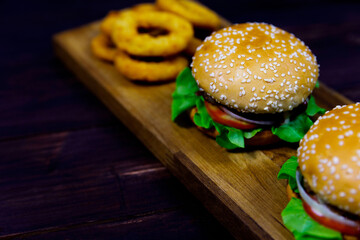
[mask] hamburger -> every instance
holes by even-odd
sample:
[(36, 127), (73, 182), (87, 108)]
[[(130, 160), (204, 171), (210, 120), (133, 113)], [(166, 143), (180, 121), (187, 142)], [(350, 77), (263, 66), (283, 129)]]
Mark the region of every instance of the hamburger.
[(313, 123), (310, 117), (318, 113), (322, 113), (325, 111), (317, 106), (311, 94), (316, 85), (319, 74), (319, 68), (315, 57), (306, 45), (292, 34), (272, 25), (261, 23), (245, 23), (231, 26), (214, 32), (203, 41), (196, 51), (191, 64), (192, 69), (187, 68), (178, 77), (176, 81), (176, 89), (173, 95), (172, 116), (173, 121), (182, 113), (190, 110), (191, 117), (196, 125), (207, 134), (214, 137), (221, 146), (230, 149), (252, 145), (264, 145), (276, 142), (280, 139), (289, 142), (298, 142), (304, 135)]
[[(300, 142), (296, 157), (289, 159), (281, 168), (278, 178), (283, 179), (288, 179), (288, 186), (291, 199), (289, 203), (282, 213), (283, 223), (294, 235), (296, 239), (360, 239), (360, 102), (335, 108), (319, 118)], [(357, 236), (352, 238), (348, 236)]]

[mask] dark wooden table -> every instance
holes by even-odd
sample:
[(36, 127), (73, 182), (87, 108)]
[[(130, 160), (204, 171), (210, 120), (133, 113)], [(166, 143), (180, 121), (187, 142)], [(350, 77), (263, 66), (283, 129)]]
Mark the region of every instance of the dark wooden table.
[[(108, 10), (121, 8), (140, 2), (136, 1), (93, 0), (89, 1), (18, 1), (2, 0), (0, 4), (1, 43), (0, 48), (0, 195), (0, 238), (37, 239), (232, 239), (230, 235), (202, 206), (149, 152), (53, 55), (50, 37), (55, 33), (97, 20), (104, 16)], [(272, 23), (293, 33), (305, 41), (317, 56), (321, 67), (321, 81), (354, 101), (360, 101), (360, 5), (354, 1), (263, 1), (234, 2), (229, 0), (205, 3), (233, 22), (260, 21)]]

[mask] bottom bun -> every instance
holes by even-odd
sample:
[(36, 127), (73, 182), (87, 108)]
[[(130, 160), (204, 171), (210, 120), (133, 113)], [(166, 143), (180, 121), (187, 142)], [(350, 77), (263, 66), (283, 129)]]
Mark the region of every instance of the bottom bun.
[[(245, 146), (261, 146), (270, 145), (279, 142), (280, 140), (277, 136), (273, 134), (271, 130), (265, 130), (256, 134), (256, 135), (249, 139), (244, 138), (245, 142)], [(196, 126), (198, 129), (207, 135), (213, 138), (216, 138), (219, 134), (219, 133), (215, 128), (207, 129), (206, 129), (202, 127)], [(193, 122), (194, 122), (194, 117), (197, 111), (197, 107), (195, 107), (191, 109), (190, 113), (190, 117)]]
[(346, 240), (359, 240), (360, 238), (356, 237), (356, 236), (342, 235), (343, 239)]

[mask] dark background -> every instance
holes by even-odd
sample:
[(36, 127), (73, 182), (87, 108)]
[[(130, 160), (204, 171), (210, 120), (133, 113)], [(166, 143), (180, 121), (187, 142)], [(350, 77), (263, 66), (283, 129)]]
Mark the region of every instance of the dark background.
[[(232, 239), (229, 234), (202, 206), (96, 98), (75, 78), (52, 53), (51, 36), (57, 32), (73, 28), (102, 18), (109, 10), (123, 8), (139, 2), (114, 0), (90, 1), (65, 0), (59, 1), (20, 1), (0, 0), (0, 7), (0, 152), (0, 238), (41, 239)], [(239, 1), (222, 0), (203, 2), (233, 23), (251, 21), (268, 22), (292, 32), (303, 40), (317, 56), (321, 71), (320, 81), (326, 84), (354, 101), (360, 101), (360, 4), (355, 1)]]

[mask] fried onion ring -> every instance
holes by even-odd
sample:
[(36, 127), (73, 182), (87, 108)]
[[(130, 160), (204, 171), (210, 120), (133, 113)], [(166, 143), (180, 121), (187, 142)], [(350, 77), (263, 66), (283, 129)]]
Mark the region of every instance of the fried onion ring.
[(102, 32), (110, 36), (112, 31), (113, 25), (115, 22), (117, 18), (121, 16), (121, 14), (126, 14), (131, 11), (139, 12), (156, 11), (161, 11), (155, 4), (149, 3), (143, 3), (135, 5), (133, 7), (126, 9), (118, 11), (110, 11), (105, 17), (101, 23), (100, 28)]
[(115, 57), (117, 50), (113, 44), (112, 43), (110, 38), (106, 35), (102, 33), (100, 33), (100, 34), (93, 38), (91, 42), (91, 49), (94, 55), (99, 58), (105, 60), (109, 61), (113, 61)]
[(193, 1), (185, 0), (156, 0), (156, 4), (160, 9), (171, 12), (180, 16), (186, 19), (191, 22), (194, 26), (202, 28), (206, 28), (214, 30), (218, 29), (220, 25), (220, 19), (218, 15), (213, 11), (201, 4)]
[(112, 28), (114, 23), (119, 15), (122, 11), (110, 11), (105, 17), (102, 21), (100, 25), (101, 32), (109, 36), (111, 36)]
[[(175, 54), (185, 49), (194, 33), (192, 25), (186, 20), (173, 14), (164, 12), (150, 11), (152, 12), (144, 12), (141, 14), (135, 14), (135, 12), (128, 14), (122, 14), (117, 19), (113, 27), (112, 35), (112, 39), (118, 48), (132, 55), (141, 56), (167, 56)], [(148, 33), (139, 33), (138, 28), (148, 28), (146, 29), (156, 28), (163, 29), (168, 32), (164, 35), (154, 36)]]
[(123, 52), (119, 51), (116, 56), (114, 62), (117, 69), (126, 77), (132, 80), (139, 81), (146, 81), (151, 82), (166, 81), (175, 79), (179, 72), (185, 68), (188, 64), (188, 60), (182, 56), (177, 56), (158, 62), (150, 62), (138, 60), (133, 58), (127, 54)]
[(160, 10), (155, 4), (151, 3), (139, 3), (141, 4), (134, 5), (131, 9), (131, 10), (139, 12), (150, 11), (160, 11)]

